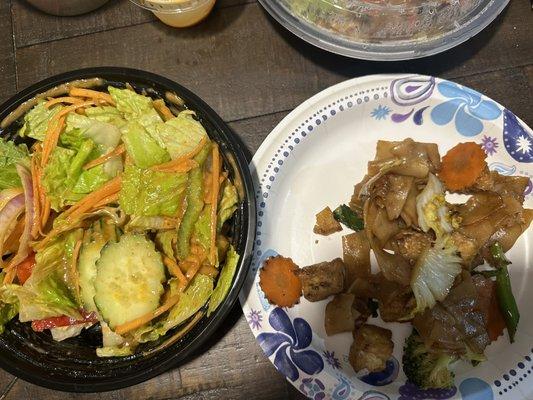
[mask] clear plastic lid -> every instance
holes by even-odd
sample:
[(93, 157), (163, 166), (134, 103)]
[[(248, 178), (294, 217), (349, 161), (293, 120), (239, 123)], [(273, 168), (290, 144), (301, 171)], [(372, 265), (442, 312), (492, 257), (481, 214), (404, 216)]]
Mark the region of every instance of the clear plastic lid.
[(358, 58), (377, 60), (396, 60), (423, 57), (443, 51), (468, 39), (488, 25), (506, 6), (509, 0), (259, 0), (266, 9), (281, 23), (295, 34), (320, 47), (338, 53)]

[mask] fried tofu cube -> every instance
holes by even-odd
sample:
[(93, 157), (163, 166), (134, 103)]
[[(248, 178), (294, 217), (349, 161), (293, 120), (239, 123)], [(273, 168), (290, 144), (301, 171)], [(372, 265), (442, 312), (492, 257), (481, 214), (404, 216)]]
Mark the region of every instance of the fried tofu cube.
[(350, 349), (349, 356), (349, 361), (354, 370), (358, 372), (365, 369), (371, 372), (379, 372), (386, 368), (386, 361), (391, 357), (393, 350), (392, 331), (373, 325), (365, 324), (355, 331), (354, 337), (354, 341)]
[(313, 229), (314, 233), (327, 236), (331, 234), (342, 230), (341, 224), (334, 218), (332, 210), (328, 207), (326, 207), (316, 215), (316, 223)]
[(345, 267), (343, 262), (339, 257), (329, 262), (324, 262), (305, 267), (297, 271), (302, 284), (303, 294), (308, 301), (314, 302), (323, 300), (328, 297), (342, 292), (344, 288)]
[(342, 293), (335, 296), (327, 305), (325, 311), (325, 320), (324, 322), (326, 334), (329, 336), (344, 332), (350, 332), (354, 330), (356, 318), (360, 315), (353, 307), (355, 296), (351, 294)]

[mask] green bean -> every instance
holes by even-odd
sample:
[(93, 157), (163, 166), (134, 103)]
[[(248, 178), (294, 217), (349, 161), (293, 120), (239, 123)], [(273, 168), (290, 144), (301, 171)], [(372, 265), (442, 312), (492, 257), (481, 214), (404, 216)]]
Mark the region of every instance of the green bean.
[(510, 341), (512, 344), (514, 342), (514, 338), (520, 318), (518, 307), (512, 291), (511, 283), (507, 267), (511, 263), (506, 257), (500, 244), (497, 242), (490, 247), (490, 251), (497, 269), (496, 280), (496, 291), (499, 307), (505, 319)]

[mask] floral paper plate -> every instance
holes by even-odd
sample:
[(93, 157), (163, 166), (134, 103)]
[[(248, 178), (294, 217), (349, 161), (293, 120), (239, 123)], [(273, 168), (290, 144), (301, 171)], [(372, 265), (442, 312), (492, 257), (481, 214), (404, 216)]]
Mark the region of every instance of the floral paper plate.
[[(533, 399), (533, 313), (527, 312), (533, 297), (533, 269), (530, 262), (533, 241), (531, 229), (523, 234), (508, 255), (514, 264), (510, 270), (514, 291), (522, 314), (515, 343), (510, 345), (506, 334), (486, 349), (488, 360), (475, 368), (462, 363), (456, 367), (455, 387), (447, 390), (419, 390), (407, 382), (401, 367), (402, 346), (411, 327), (396, 323), (385, 325), (393, 331), (394, 353), (383, 372), (360, 376), (355, 374), (347, 359), (352, 340), (350, 332), (328, 337), (324, 329), (324, 309), (327, 302), (310, 303), (303, 299), (296, 307), (284, 309), (269, 305), (259, 287), (257, 270), (266, 258), (279, 253), (290, 257), (302, 267), (342, 255), (341, 232), (327, 237), (313, 234), (314, 215), (326, 205), (333, 207), (349, 200), (354, 186), (364, 176), (367, 161), (373, 158), (377, 139), (401, 140), (407, 137), (422, 141), (438, 143), (442, 155), (458, 142), (473, 141), (481, 144), (488, 156), (489, 167), (503, 174), (533, 175), (533, 132), (509, 110), (475, 91), (452, 82), (425, 76), (377, 75), (347, 81), (332, 87), (309, 99), (287, 116), (271, 133), (254, 156), (251, 167), (254, 178), (258, 213), (256, 240), (251, 272), (241, 296), (241, 304), (252, 331), (263, 350), (276, 367), (298, 389), (312, 399), (404, 400), (443, 399), (485, 400), (498, 399)], [(530, 180), (524, 207), (533, 208), (532, 184)], [(375, 318), (372, 323), (385, 326), (381, 320)]]

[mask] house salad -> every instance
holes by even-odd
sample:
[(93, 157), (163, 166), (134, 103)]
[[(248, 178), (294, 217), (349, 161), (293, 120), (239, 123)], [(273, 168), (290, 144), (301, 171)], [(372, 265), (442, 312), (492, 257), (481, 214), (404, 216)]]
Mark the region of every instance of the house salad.
[(13, 318), (30, 323), (34, 332), (48, 331), (58, 341), (79, 335), (84, 329), (99, 323), (102, 333), (102, 345), (95, 351), (99, 357), (133, 354), (138, 344), (153, 341), (170, 332), (176, 337), (184, 334), (200, 319), (216, 310), (228, 293), (239, 258), (229, 239), (231, 218), (238, 206), (239, 196), (226, 171), (217, 144), (210, 140), (203, 126), (191, 110), (172, 111), (162, 99), (154, 100), (131, 89), (108, 86), (106, 92), (73, 87), (66, 96), (42, 98), (23, 117), (19, 137), (34, 139), (31, 147), (0, 139), (0, 245), (2, 249), (0, 299), (0, 333)]

